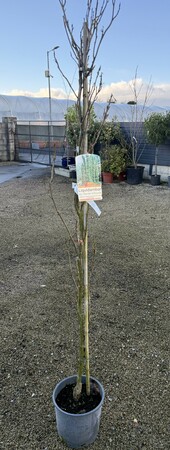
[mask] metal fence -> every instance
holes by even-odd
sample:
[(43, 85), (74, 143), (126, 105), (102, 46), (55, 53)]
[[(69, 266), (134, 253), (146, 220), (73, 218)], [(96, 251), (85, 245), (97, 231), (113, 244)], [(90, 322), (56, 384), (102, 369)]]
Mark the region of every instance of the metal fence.
[(41, 164), (50, 165), (53, 157), (55, 160), (55, 165), (61, 166), (62, 157), (66, 152), (65, 129), (65, 122), (56, 122), (28, 121), (18, 121), (16, 126), (15, 143), (15, 159), (19, 161), (32, 162)]

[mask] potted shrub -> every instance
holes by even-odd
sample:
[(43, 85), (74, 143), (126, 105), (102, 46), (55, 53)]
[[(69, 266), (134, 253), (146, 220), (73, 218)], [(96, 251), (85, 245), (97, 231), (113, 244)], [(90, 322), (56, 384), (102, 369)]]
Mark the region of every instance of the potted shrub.
[(111, 163), (109, 158), (105, 159), (104, 159), (101, 164), (102, 175), (102, 179), (104, 183), (112, 183), (113, 181), (113, 174), (111, 170)]
[(106, 153), (106, 150), (101, 164), (102, 176), (103, 183), (113, 183), (113, 174), (111, 164), (112, 166), (112, 159), (110, 153), (109, 155), (109, 150), (108, 148)]
[[(53, 392), (53, 400), (56, 416), (57, 430), (59, 435), (70, 448), (80, 448), (84, 445), (88, 445), (94, 442), (98, 432), (102, 405), (104, 400), (104, 390), (100, 382), (95, 378), (90, 375), (89, 350), (89, 299), (88, 254), (88, 214), (89, 206), (86, 201), (80, 201), (76, 188), (74, 194), (74, 203), (77, 216), (77, 240), (75, 241), (68, 229), (63, 218), (58, 210), (53, 197), (51, 187), (51, 195), (55, 208), (59, 215), (68, 232), (76, 253), (77, 281), (76, 288), (77, 306), (79, 330), (79, 341), (78, 346), (79, 350), (77, 374), (68, 377), (60, 381), (56, 386)], [(120, 7), (115, 11), (116, 0), (109, 2), (97, 1), (92, 2), (87, 0), (86, 9), (85, 20), (79, 34), (80, 36), (80, 43), (76, 42), (74, 36), (74, 29), (69, 23), (66, 12), (67, 0), (58, 0), (62, 9), (64, 26), (78, 69), (78, 94), (74, 89), (71, 83), (60, 68), (54, 47), (54, 57), (58, 68), (68, 83), (76, 99), (78, 127), (79, 132), (78, 139), (76, 142), (80, 155), (86, 155), (89, 149), (88, 144), (88, 135), (90, 123), (90, 117), (93, 106), (102, 87), (101, 72), (101, 68), (93, 75), (93, 71), (96, 64), (96, 60), (100, 46), (108, 29), (110, 28), (119, 11)], [(108, 3), (112, 4), (107, 27), (103, 28), (100, 37), (98, 28), (100, 23), (100, 25)], [(54, 166), (52, 166), (51, 177), (51, 183), (53, 179)], [(105, 116), (107, 116), (108, 107), (107, 107)]]
[(121, 181), (123, 181), (125, 178), (125, 171), (127, 163), (127, 149), (119, 145), (115, 145), (113, 146), (112, 147), (112, 153), (113, 151), (112, 158), (112, 162), (111, 167), (113, 172), (113, 176), (114, 176)]
[[(119, 145), (112, 145), (103, 151), (102, 156), (102, 173), (103, 181), (104, 183), (108, 183), (113, 182), (114, 178), (118, 179), (119, 175), (124, 173), (126, 167), (126, 163), (127, 149), (124, 148)], [(122, 174), (122, 178), (123, 180), (123, 176)]]
[(164, 144), (167, 138), (168, 134), (168, 124), (169, 112), (166, 116), (160, 113), (154, 113), (149, 116), (149, 118), (145, 119), (144, 125), (147, 136), (148, 141), (152, 144), (156, 146), (155, 153), (154, 169), (154, 174), (151, 175), (151, 184), (154, 185), (159, 185), (160, 183), (160, 176), (157, 172), (158, 159), (159, 145)]

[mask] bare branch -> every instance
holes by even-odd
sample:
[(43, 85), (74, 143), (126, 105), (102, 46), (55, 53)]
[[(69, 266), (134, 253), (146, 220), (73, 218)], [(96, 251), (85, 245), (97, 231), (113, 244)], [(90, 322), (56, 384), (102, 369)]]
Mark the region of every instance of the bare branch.
[[(95, 40), (96, 44), (96, 49), (94, 46), (94, 48), (93, 55), (94, 53), (93, 62), (93, 66), (94, 64), (96, 59), (103, 40), (106, 34), (110, 28), (113, 22), (116, 18), (119, 15), (121, 5), (120, 2), (116, 14), (115, 12), (116, 0), (112, 0), (112, 12), (110, 21), (105, 29), (102, 30), (101, 36), (97, 44), (97, 36)], [(104, 14), (106, 8), (108, 4), (109, 0), (103, 0), (103, 3), (100, 10), (99, 16), (97, 16), (96, 21), (96, 23), (94, 24), (94, 28), (93, 35), (95, 31), (97, 34), (97, 30), (100, 22)]]
[[(144, 147), (142, 146), (141, 150), (139, 152), (140, 145), (140, 141), (141, 125), (139, 128), (139, 123), (143, 122), (144, 113), (153, 89), (151, 78), (150, 79), (146, 87), (141, 81), (139, 85), (138, 84), (138, 67), (137, 65), (135, 72), (134, 78), (130, 84), (130, 87), (132, 91), (134, 100), (134, 105), (131, 106), (131, 120), (130, 137), (132, 152), (132, 160), (134, 167), (137, 167), (137, 162), (139, 159), (143, 151)], [(145, 90), (145, 93), (144, 98), (142, 101), (142, 107), (141, 104), (139, 109), (139, 97), (144, 86)]]
[(74, 38), (73, 33), (73, 26), (70, 27), (69, 20), (68, 22), (66, 11), (66, 7), (65, 9), (66, 4), (66, 0), (59, 0), (63, 13), (63, 21), (65, 29), (70, 46), (72, 49), (74, 53), (77, 60), (78, 62), (79, 58), (79, 55), (80, 49)]
[(76, 99), (77, 97), (78, 99), (78, 97), (74, 89), (73, 88), (71, 83), (67, 77), (62, 70), (59, 64), (58, 59), (57, 60), (55, 53), (55, 49), (53, 53), (54, 55), (54, 59), (57, 65), (58, 69), (63, 77), (67, 82), (70, 88), (74, 94)]
[(78, 253), (77, 247), (74, 240), (66, 223), (61, 213), (58, 209), (53, 195), (52, 188), (52, 184), (51, 180), (49, 184), (50, 190), (50, 196), (54, 206), (55, 210), (60, 218), (64, 226), (65, 227), (71, 242), (72, 242), (74, 248), (76, 252), (77, 255)]
[[(102, 79), (101, 68), (100, 66), (97, 72), (96, 76), (94, 80), (93, 85), (89, 85), (89, 106), (92, 102), (93, 105), (96, 100), (98, 95), (102, 88)], [(100, 79), (99, 84), (97, 87), (97, 83), (98, 79)]]
[(110, 105), (112, 102), (113, 95), (111, 94), (110, 98), (109, 99), (106, 107), (104, 111), (102, 121), (100, 122), (100, 126), (98, 131), (95, 137), (93, 142), (90, 147), (90, 151), (93, 152), (94, 147), (96, 144), (100, 136), (102, 129), (103, 126), (106, 121), (106, 119), (107, 119), (110, 107)]

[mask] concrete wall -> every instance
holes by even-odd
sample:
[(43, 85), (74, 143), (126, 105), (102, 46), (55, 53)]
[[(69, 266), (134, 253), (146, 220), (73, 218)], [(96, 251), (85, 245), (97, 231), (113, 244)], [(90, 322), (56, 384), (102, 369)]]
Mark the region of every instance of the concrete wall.
[[(161, 181), (166, 182), (168, 181), (168, 177), (170, 176), (170, 166), (159, 166), (158, 164), (157, 168), (157, 172), (161, 177)], [(151, 168), (151, 166), (147, 164), (138, 164), (144, 166), (144, 171), (143, 178), (149, 181), (151, 173), (154, 174), (155, 174), (155, 168), (154, 164)]]
[(17, 120), (15, 117), (3, 117), (2, 119), (2, 123), (0, 123), (0, 161), (13, 161), (15, 158), (15, 141), (14, 139), (16, 126)]

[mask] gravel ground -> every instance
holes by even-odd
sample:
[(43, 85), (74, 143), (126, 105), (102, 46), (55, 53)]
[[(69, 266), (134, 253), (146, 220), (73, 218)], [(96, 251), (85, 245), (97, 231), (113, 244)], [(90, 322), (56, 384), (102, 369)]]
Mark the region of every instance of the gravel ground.
[[(90, 339), (91, 351), (91, 374), (103, 383), (105, 390), (105, 400), (102, 412), (100, 431), (96, 442), (88, 448), (92, 450), (114, 449), (119, 450), (168, 450), (170, 445), (168, 424), (170, 415), (168, 394), (169, 344), (170, 258), (170, 189), (165, 185), (154, 187), (144, 183), (138, 187), (122, 183), (103, 186), (103, 201), (98, 203), (102, 211), (101, 218), (97, 217), (94, 211), (90, 210), (90, 227), (89, 245), (90, 249), (91, 299)], [(51, 398), (54, 386), (61, 378), (76, 373), (77, 329), (74, 283), (71, 273), (75, 268), (75, 256), (59, 217), (55, 213), (49, 194), (49, 169), (39, 176), (15, 179), (0, 186), (0, 224), (1, 246), (0, 271), (1, 313), (1, 345), (0, 364), (2, 376), (1, 429), (0, 446), (1, 450), (66, 450), (65, 445), (59, 440), (56, 430), (54, 409)], [(70, 230), (75, 236), (75, 220), (72, 189), (70, 180), (55, 176), (53, 186), (54, 196)], [(94, 268), (92, 273), (93, 260), (91, 250), (95, 241), (96, 252)]]

